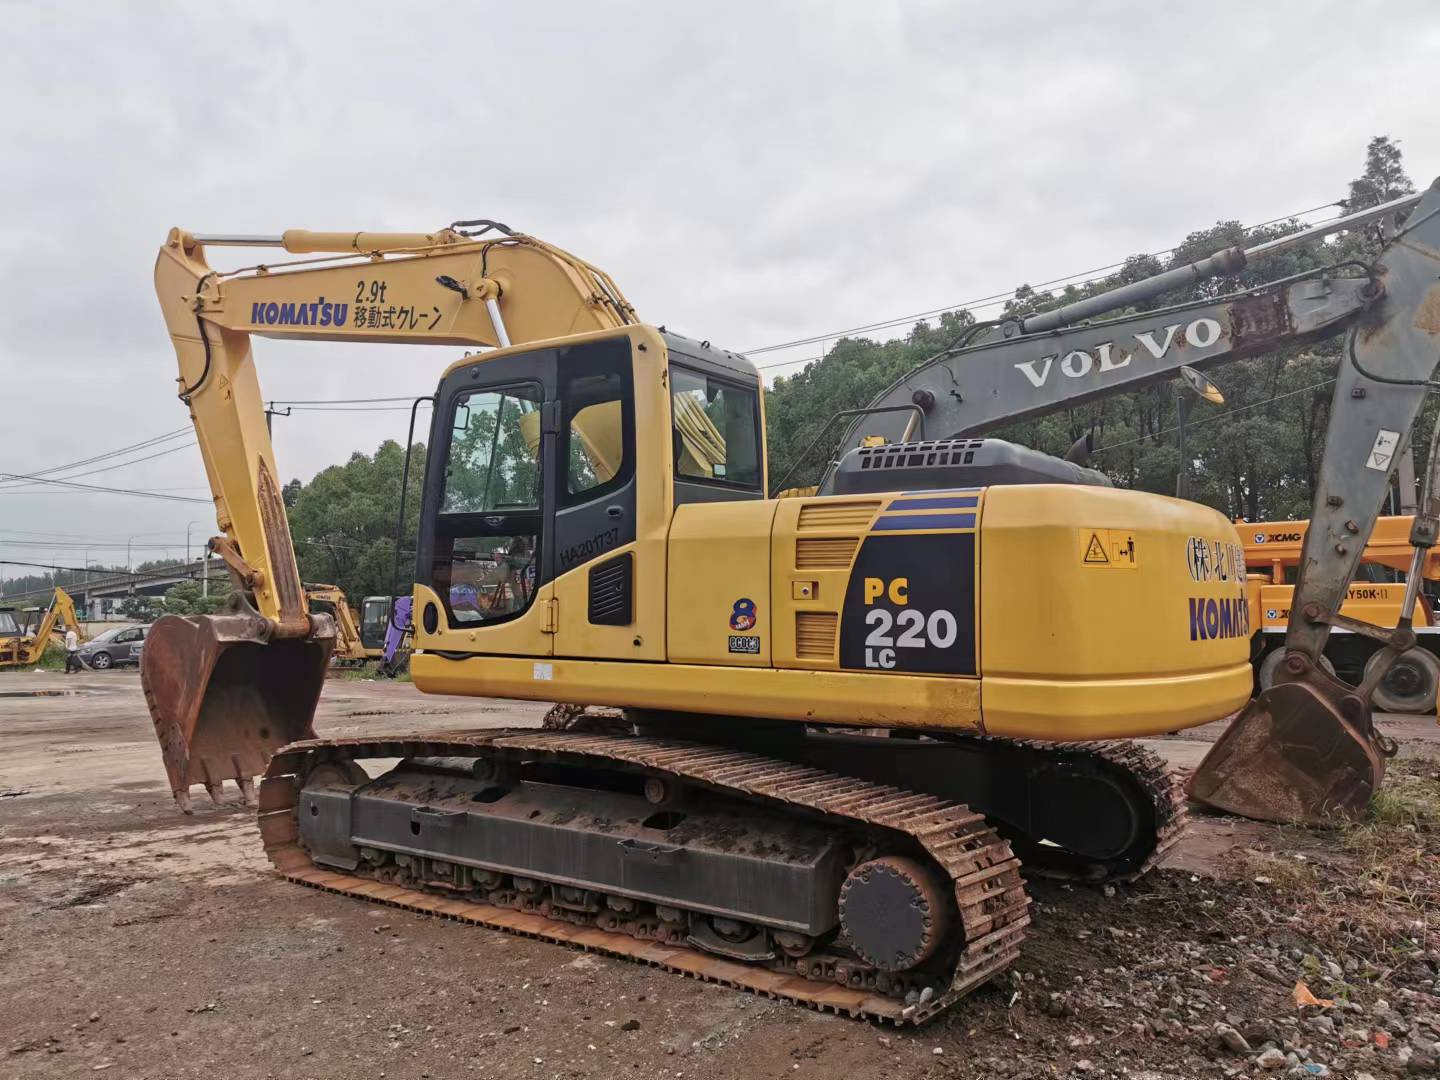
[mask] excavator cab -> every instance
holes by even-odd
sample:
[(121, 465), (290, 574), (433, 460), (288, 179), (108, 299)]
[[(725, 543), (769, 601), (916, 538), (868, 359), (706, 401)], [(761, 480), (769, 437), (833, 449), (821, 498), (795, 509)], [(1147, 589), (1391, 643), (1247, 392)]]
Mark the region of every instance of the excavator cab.
[(381, 655), (385, 647), (385, 640), (390, 621), (391, 598), (386, 596), (367, 596), (362, 599), (359, 632), (362, 645), (367, 655)]

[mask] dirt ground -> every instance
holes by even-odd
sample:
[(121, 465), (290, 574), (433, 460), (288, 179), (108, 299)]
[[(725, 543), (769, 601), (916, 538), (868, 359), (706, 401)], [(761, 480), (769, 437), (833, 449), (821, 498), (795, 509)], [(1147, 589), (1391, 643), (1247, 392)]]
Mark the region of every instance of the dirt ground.
[[(309, 890), (276, 879), (261, 854), (251, 817), (237, 802), (215, 808), (198, 791), (193, 819), (175, 813), (135, 674), (13, 673), (0, 678), (0, 1077), (554, 1077), (558, 1078), (1130, 1076), (1134, 1080), (1198, 1077), (1429, 1075), (1440, 1035), (1440, 958), (1434, 929), (1440, 882), (1440, 823), (1435, 817), (1440, 731), (1431, 718), (1384, 718), (1383, 726), (1404, 748), (1392, 770), (1398, 787), (1374, 826), (1324, 834), (1198, 816), (1165, 867), (1132, 886), (1098, 889), (1033, 881), (1034, 922), (1020, 966), (919, 1031), (841, 1019), (609, 959)], [(545, 706), (422, 696), (408, 684), (333, 680), (325, 690), (317, 725), (323, 735), (430, 727), (538, 725)], [(1151, 743), (1179, 767), (1193, 767), (1217, 732), (1206, 728)], [(1334, 1005), (1296, 1007), (1296, 981)]]

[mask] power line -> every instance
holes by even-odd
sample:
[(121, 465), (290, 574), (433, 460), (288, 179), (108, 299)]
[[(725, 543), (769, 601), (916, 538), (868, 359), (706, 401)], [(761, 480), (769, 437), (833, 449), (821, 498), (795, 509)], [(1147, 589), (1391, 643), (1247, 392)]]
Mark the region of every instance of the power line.
[(0, 538), (0, 547), (11, 547), (15, 546), (51, 549), (111, 550), (130, 549), (137, 551), (149, 550), (156, 551), (171, 551), (185, 547), (184, 540), (171, 543), (138, 543), (128, 544), (124, 542), (94, 542), (70, 540), (64, 541), (36, 540), (19, 540)]
[[(1201, 424), (1217, 421), (1256, 408), (1297, 395), (1332, 385), (1337, 380), (1329, 379), (1243, 406), (1238, 406), (1210, 416), (1187, 421), (1187, 428), (1192, 428)], [(1178, 425), (1158, 430), (1153, 433), (1096, 448), (1093, 452), (1098, 453), (1160, 437), (1178, 430)]]
[[(211, 500), (167, 494), (157, 491), (106, 487), (95, 485), (83, 484), (31, 475), (0, 472), (0, 479), (31, 481), (46, 485), (52, 485), (72, 490), (126, 495), (170, 501), (204, 504), (209, 504)], [(13, 492), (0, 492), (8, 494)]]
[(399, 402), (411, 402), (418, 398), (426, 395), (411, 395), (407, 396), (343, 399), (311, 399), (271, 400), (267, 404), (292, 406), (297, 405), (373, 404)]
[[(1017, 290), (1013, 289), (969, 301), (867, 324), (741, 351), (747, 357), (804, 345), (822, 343), (829, 339), (926, 320), (950, 312), (975, 310), (996, 305), (1012, 298)], [(1130, 259), (1066, 275), (1032, 286), (1037, 291), (1064, 283), (1076, 285), (1088, 284), (1114, 270), (1123, 268)], [(1299, 211), (1246, 227), (1246, 232), (1302, 217), (1338, 205), (1335, 201)], [(1156, 258), (1173, 253), (1178, 247), (1130, 257), (1135, 258)], [(759, 369), (811, 362), (813, 358), (805, 360), (780, 362), (767, 365), (756, 365)]]
[(191, 432), (193, 428), (185, 427), (126, 446), (77, 461), (31, 471), (33, 476), (47, 476), (51, 474), (85, 466), (100, 461), (163, 443)]
[[(162, 457), (190, 449), (198, 444), (194, 442), (188, 442), (181, 445), (163, 450), (137, 458), (80, 472), (68, 473), (64, 476), (54, 478), (47, 482), (65, 481), (106, 472)], [(23, 490), (34, 485), (28, 484), (12, 484), (6, 486), (12, 490)]]
[(294, 411), (331, 412), (387, 412), (391, 411), (410, 412), (410, 405), (403, 406), (290, 406)]

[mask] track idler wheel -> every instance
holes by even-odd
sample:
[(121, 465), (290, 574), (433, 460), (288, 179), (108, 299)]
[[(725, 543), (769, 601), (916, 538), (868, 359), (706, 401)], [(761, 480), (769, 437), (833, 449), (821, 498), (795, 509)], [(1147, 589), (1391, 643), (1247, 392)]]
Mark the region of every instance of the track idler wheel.
[(1385, 772), (1385, 760), (1394, 750), (1375, 730), (1368, 705), (1352, 690), (1317, 671), (1303, 656), (1289, 656), (1280, 677), (1292, 680), (1276, 684), (1251, 701), (1214, 745), (1191, 780), (1188, 791), (1191, 798), (1210, 807), (1255, 820), (1323, 825), (1356, 820), (1363, 815)]
[(937, 876), (920, 863), (907, 857), (888, 856), (864, 862), (852, 870), (840, 888), (839, 905), (840, 926), (858, 955), (876, 968), (891, 973), (910, 970), (929, 959), (946, 935), (951, 910)]
[(263, 773), (273, 752), (287, 743), (314, 737), (313, 718), (335, 640), (333, 622), (328, 615), (311, 615), (311, 634), (308, 638), (274, 639), (271, 622), (241, 603), (233, 613), (194, 617), (166, 616), (152, 624), (141, 659), (141, 679), (175, 802), (184, 813), (191, 813), (189, 788), (202, 783), (215, 802), (220, 803), (225, 779), (236, 781), (247, 804), (255, 802), (253, 777)]

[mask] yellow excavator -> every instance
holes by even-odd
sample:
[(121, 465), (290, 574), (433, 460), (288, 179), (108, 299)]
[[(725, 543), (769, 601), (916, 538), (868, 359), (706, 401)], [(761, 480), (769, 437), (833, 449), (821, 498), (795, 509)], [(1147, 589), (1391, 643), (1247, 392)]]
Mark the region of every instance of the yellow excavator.
[(305, 583), (304, 588), (310, 611), (318, 607), (321, 613), (327, 614), (335, 624), (335, 642), (332, 652), (332, 659), (335, 663), (350, 666), (362, 666), (369, 660), (379, 658), (381, 650), (371, 650), (364, 644), (354, 610), (350, 607), (345, 592), (333, 584)]
[(67, 629), (75, 629), (83, 642), (84, 636), (71, 596), (63, 589), (57, 586), (47, 607), (43, 609), (36, 607), (20, 609), (0, 606), (0, 668), (38, 664), (51, 640), (52, 634), (58, 634)]
[[(1156, 757), (1128, 740), (1240, 714), (1193, 781), (1193, 796), (1254, 816), (1325, 821), (1362, 812), (1391, 750), (1371, 724), (1370, 684), (1340, 684), (1316, 663), (1421, 402), (1440, 353), (1440, 188), (1331, 226), (1388, 225), (1391, 239), (1374, 265), (1333, 267), (1246, 292), (1135, 313), (1135, 306), (1317, 233), (1216, 256), (1040, 315), (982, 324), (845, 421), (844, 446), (812, 496), (769, 498), (761, 375), (745, 357), (643, 322), (607, 274), (556, 247), (488, 220), (417, 234), (291, 232), (263, 237), (171, 231), (154, 276), (224, 534), (212, 541), (237, 584), (227, 613), (157, 621), (145, 649), (142, 679), (174, 795), (184, 810), (194, 783), (218, 798), (227, 779), (257, 804), (263, 847), (282, 875), (315, 887), (597, 950), (839, 1013), (923, 1022), (1015, 961), (1029, 916), (1021, 869), (1097, 882), (1142, 875), (1179, 836), (1184, 793)], [(570, 706), (557, 730), (492, 729), (316, 739), (311, 721), (336, 633), (331, 619), (306, 612), (251, 350), (253, 337), (471, 348), (442, 372), (434, 397), (417, 548), (411, 675), (422, 692), (551, 701)], [(1244, 555), (1233, 524), (1205, 506), (1112, 487), (1102, 473), (981, 434), (996, 425), (1302, 340), (1343, 333), (1347, 346), (1281, 674), (1252, 702)], [(208, 254), (222, 247), (278, 248), (301, 258), (218, 270)], [(1419, 559), (1436, 538), (1432, 485), (1411, 538)], [(1409, 648), (1411, 599), (1400, 627), (1379, 633), (1394, 656)]]

